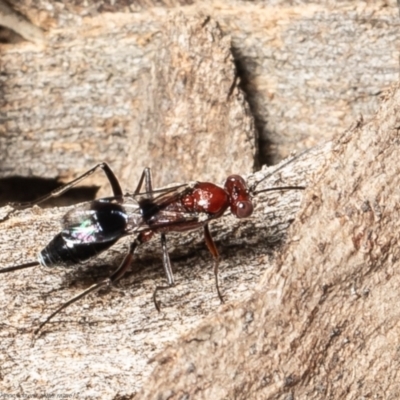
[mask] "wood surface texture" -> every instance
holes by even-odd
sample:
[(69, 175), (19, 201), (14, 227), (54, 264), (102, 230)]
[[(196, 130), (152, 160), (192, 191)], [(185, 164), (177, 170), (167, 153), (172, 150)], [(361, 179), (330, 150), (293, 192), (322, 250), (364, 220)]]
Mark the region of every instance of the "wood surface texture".
[[(400, 88), (398, 84), (399, 9), (395, 1), (198, 1), (85, 1), (20, 0), (0, 3), (0, 96), (0, 205), (36, 196), (74, 178), (100, 161), (109, 162), (127, 192), (134, 190), (144, 166), (152, 167), (155, 187), (194, 180), (221, 183), (231, 173), (243, 174), (250, 184), (276, 169), (277, 165), (257, 172), (261, 164), (279, 161), (297, 150), (311, 149), (262, 182), (264, 186), (305, 185), (307, 190), (267, 193), (255, 196), (255, 212), (250, 219), (239, 220), (228, 214), (210, 224), (221, 256), (220, 283), (226, 303), (221, 305), (216, 294), (211, 256), (204, 245), (202, 231), (167, 235), (177, 286), (159, 294), (161, 313), (156, 312), (151, 298), (155, 285), (165, 283), (158, 237), (139, 249), (128, 275), (112, 288), (92, 294), (63, 311), (32, 341), (33, 329), (60, 304), (112, 272), (125, 255), (130, 238), (125, 238), (97, 259), (77, 268), (48, 270), (36, 268), (0, 275), (0, 394), (39, 396), (47, 394), (108, 399), (399, 399), (399, 245), (399, 130)], [(0, 209), (0, 265), (5, 267), (32, 260), (57, 232), (68, 206), (11, 212), (9, 205)], [(62, 204), (76, 203), (92, 197), (112, 194), (101, 173), (94, 174)]]

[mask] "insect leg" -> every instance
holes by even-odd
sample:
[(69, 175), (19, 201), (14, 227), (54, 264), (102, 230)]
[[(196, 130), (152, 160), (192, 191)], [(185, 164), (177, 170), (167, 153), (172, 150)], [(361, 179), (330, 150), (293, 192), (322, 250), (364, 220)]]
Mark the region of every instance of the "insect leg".
[(91, 175), (100, 168), (103, 170), (111, 186), (113, 193), (114, 197), (122, 196), (123, 194), (121, 187), (117, 178), (107, 163), (103, 162), (98, 164), (89, 170), (72, 181), (54, 190), (48, 194), (32, 202), (18, 203), (10, 203), (16, 209), (23, 209), (28, 208), (41, 203), (51, 198), (57, 197), (61, 195), (66, 192), (79, 183)]
[(17, 270), (28, 268), (40, 265), (41, 264), (37, 261), (33, 261), (33, 262), (24, 263), (24, 264), (17, 265), (2, 269), (0, 269), (0, 273), (4, 273), (11, 272)]
[[(161, 241), (163, 256), (162, 260), (165, 273), (167, 278), (168, 286), (157, 286), (154, 291), (153, 296), (153, 301), (156, 308), (160, 313), (160, 306), (158, 301), (156, 297), (158, 291), (166, 289), (173, 287), (175, 283), (170, 260), (167, 248), (166, 239), (165, 234), (161, 234)], [(152, 199), (153, 197), (152, 179), (151, 172), (150, 168), (146, 167), (143, 171), (142, 175), (140, 179), (137, 187), (134, 193), (135, 194), (139, 193), (143, 184), (143, 180), (145, 183), (145, 192), (144, 197), (148, 199)]]
[(175, 282), (172, 270), (166, 242), (166, 238), (165, 234), (161, 234), (161, 240), (163, 255), (163, 265), (165, 273), (167, 278), (168, 286), (157, 286), (154, 291), (153, 296), (153, 301), (158, 312), (159, 311), (160, 313), (160, 306), (158, 302), (157, 303), (156, 295), (159, 290), (163, 290), (168, 289), (174, 286), (175, 286)]
[(205, 241), (207, 246), (214, 259), (214, 268), (215, 282), (218, 295), (219, 298), (222, 304), (224, 301), (219, 288), (218, 272), (219, 260), (219, 254), (216, 246), (212, 237), (207, 223), (204, 225), (204, 229)]
[(34, 334), (39, 333), (44, 326), (55, 316), (70, 305), (74, 303), (82, 298), (88, 294), (105, 286), (109, 286), (121, 278), (125, 273), (131, 264), (135, 250), (142, 242), (140, 234), (135, 240), (135, 241), (131, 243), (129, 251), (120, 265), (111, 275), (102, 281), (92, 285), (88, 288), (66, 302), (45, 319), (34, 332)]
[(134, 192), (134, 194), (138, 194), (140, 191), (143, 185), (143, 180), (145, 183), (145, 188), (147, 196), (145, 197), (149, 198), (153, 198), (152, 191), (152, 179), (151, 172), (150, 168), (146, 167), (143, 171), (137, 187)]
[(267, 174), (259, 181), (254, 183), (249, 189), (250, 193), (256, 193), (256, 187), (262, 182), (284, 168), (288, 165), (297, 160), (314, 149), (315, 148), (309, 148), (299, 153), (291, 158), (286, 160), (279, 165), (275, 170)]

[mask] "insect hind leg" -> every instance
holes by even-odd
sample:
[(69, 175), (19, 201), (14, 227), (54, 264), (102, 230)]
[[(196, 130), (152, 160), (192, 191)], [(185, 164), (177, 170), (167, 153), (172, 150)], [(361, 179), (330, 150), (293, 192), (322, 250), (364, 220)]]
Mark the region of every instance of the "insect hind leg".
[(96, 165), (72, 181), (64, 185), (63, 185), (47, 194), (32, 202), (16, 203), (9, 203), (13, 208), (17, 210), (28, 208), (41, 203), (52, 198), (58, 197), (65, 193), (85, 179), (90, 176), (99, 169), (103, 170), (111, 186), (113, 193), (114, 197), (119, 197), (123, 195), (123, 193), (119, 182), (116, 176), (107, 163), (103, 162)]
[(142, 236), (140, 235), (131, 243), (129, 251), (120, 265), (110, 276), (103, 280), (91, 286), (69, 300), (63, 304), (58, 308), (44, 320), (34, 332), (35, 335), (37, 335), (47, 323), (55, 317), (59, 313), (70, 305), (76, 302), (90, 293), (94, 291), (98, 290), (103, 287), (111, 285), (123, 277), (126, 272), (131, 264), (137, 247), (142, 243)]
[(34, 267), (39, 265), (41, 264), (37, 261), (33, 261), (33, 262), (24, 263), (24, 264), (15, 265), (10, 267), (5, 267), (7, 268), (0, 269), (0, 273), (6, 273), (18, 270)]

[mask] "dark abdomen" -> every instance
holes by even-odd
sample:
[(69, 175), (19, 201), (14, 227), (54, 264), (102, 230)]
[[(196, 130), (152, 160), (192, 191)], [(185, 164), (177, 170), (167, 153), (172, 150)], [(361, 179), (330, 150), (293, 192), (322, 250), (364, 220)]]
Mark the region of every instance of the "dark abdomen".
[(39, 254), (39, 261), (41, 265), (46, 267), (61, 266), (69, 267), (87, 261), (113, 245), (118, 239), (115, 239), (111, 241), (95, 243), (73, 244), (67, 243), (63, 238), (61, 233), (58, 233), (52, 240)]

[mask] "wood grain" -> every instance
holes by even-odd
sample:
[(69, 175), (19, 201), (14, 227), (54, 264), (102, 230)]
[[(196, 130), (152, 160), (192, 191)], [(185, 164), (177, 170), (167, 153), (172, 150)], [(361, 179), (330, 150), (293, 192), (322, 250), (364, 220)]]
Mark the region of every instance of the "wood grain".
[[(398, 79), (398, 8), (395, 0), (356, 2), (273, 1), (198, 2), (176, 1), (101, 2), (36, 0), (19, 0), (8, 4), (44, 32), (45, 42), (8, 42), (0, 45), (0, 177), (36, 176), (67, 181), (99, 161), (109, 161), (127, 189), (133, 188), (144, 166), (150, 165), (155, 173), (155, 185), (197, 179), (219, 182), (231, 172), (245, 174), (249, 182), (263, 175), (248, 175), (258, 163), (279, 159), (296, 149), (312, 147), (321, 140), (336, 138), (276, 175), (266, 185), (308, 183), (300, 211), (288, 234), (286, 229), (295, 218), (301, 194), (294, 192), (257, 197), (255, 213), (249, 220), (239, 221), (227, 214), (211, 226), (221, 253), (221, 284), (227, 304), (220, 306), (215, 292), (211, 261), (200, 232), (168, 237), (178, 287), (161, 294), (162, 314), (157, 313), (150, 298), (155, 285), (164, 281), (157, 242), (153, 241), (139, 250), (131, 271), (115, 288), (92, 295), (63, 312), (31, 346), (31, 330), (56, 306), (113, 271), (124, 255), (128, 240), (120, 243), (93, 263), (69, 271), (45, 271), (39, 268), (3, 275), (0, 284), (1, 314), (0, 337), (0, 392), (38, 397), (45, 392), (76, 397), (162, 399), (283, 399), (296, 398), (319, 399), (399, 398), (398, 260), (399, 204), (398, 131), (399, 87), (387, 88)], [(59, 221), (66, 208), (43, 210), (36, 208), (14, 214), (0, 224), (0, 261), (3, 267), (32, 259), (60, 228)], [(9, 184), (0, 191), (26, 190), (25, 183)], [(98, 175), (88, 185), (99, 185), (110, 194)], [(6, 13), (0, 6), (0, 23)], [(282, 249), (281, 237), (288, 237)]]

